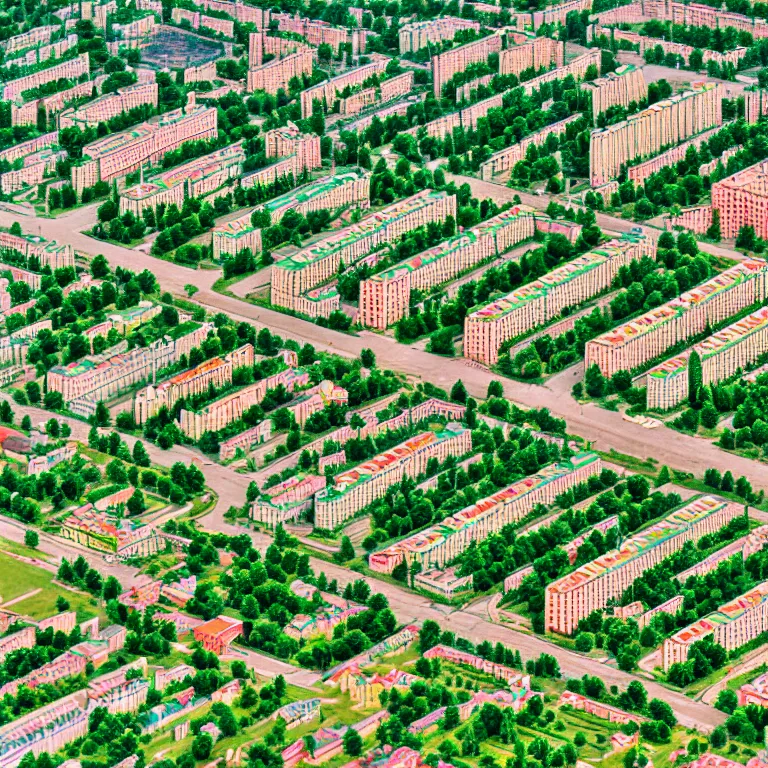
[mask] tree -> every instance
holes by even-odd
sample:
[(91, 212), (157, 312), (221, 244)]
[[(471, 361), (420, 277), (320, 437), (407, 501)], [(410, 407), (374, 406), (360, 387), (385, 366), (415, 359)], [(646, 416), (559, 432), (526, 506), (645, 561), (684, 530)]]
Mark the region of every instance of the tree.
[(92, 423), (99, 427), (104, 427), (109, 426), (111, 419), (110, 413), (108, 407), (103, 402), (99, 402), (96, 407), (95, 414), (91, 417)]
[(718, 695), (715, 703), (715, 707), (720, 710), (729, 714), (733, 713), (738, 705), (738, 698), (735, 691), (728, 689), (723, 689)]
[(360, 357), (363, 367), (370, 369), (374, 368), (376, 365), (376, 358), (375, 354), (371, 349), (367, 348), (363, 348), (360, 353)]
[(590, 632), (580, 632), (576, 637), (574, 646), (577, 651), (585, 653), (589, 652), (594, 648), (595, 642), (594, 635)]
[(667, 465), (663, 465), (659, 472), (656, 482), (656, 487), (660, 487), (671, 481), (671, 476), (670, 471)]
[(653, 719), (663, 721), (671, 728), (677, 724), (677, 720), (671, 707), (668, 703), (662, 700), (654, 698), (649, 703), (649, 710), (650, 714)]
[(737, 248), (741, 248), (748, 251), (754, 251), (757, 245), (757, 239), (754, 227), (749, 225), (745, 225), (740, 228), (735, 244)]
[(363, 746), (363, 741), (361, 735), (354, 728), (350, 727), (344, 734), (343, 739), (343, 745), (344, 751), (348, 756), (356, 757), (362, 754)]
[(355, 552), (354, 547), (349, 537), (350, 536), (342, 536), (340, 547), (340, 549), (333, 559), (335, 559), (340, 562), (346, 562), (355, 558)]
[(34, 405), (40, 403), (41, 398), (40, 385), (35, 381), (30, 381), (25, 384), (25, 392), (29, 402)]
[(184, 288), (189, 298), (199, 291), (198, 287), (192, 284), (185, 284)]
[(605, 392), (605, 380), (597, 364), (593, 363), (586, 371), (584, 381), (584, 385), (587, 393), (590, 397), (597, 398), (602, 397)]
[(700, 355), (694, 350), (692, 350), (688, 362), (688, 398), (689, 404), (693, 407), (698, 406), (701, 388), (703, 384), (703, 378), (701, 360)]
[(448, 705), (445, 710), (442, 722), (442, 726), (444, 730), (452, 730), (460, 725), (460, 714), (457, 706), (453, 705)]
[(39, 536), (37, 532), (33, 530), (29, 529), (25, 531), (24, 540), (25, 545), (32, 548), (37, 548), (39, 543)]
[(133, 493), (126, 503), (126, 506), (131, 515), (138, 515), (145, 511), (146, 506), (143, 492), (139, 489), (135, 489)]
[(258, 498), (260, 494), (260, 490), (258, 485), (255, 481), (251, 481), (247, 488), (246, 494), (246, 498), (249, 503), (253, 503)]
[(204, 733), (200, 733), (193, 741), (191, 747), (191, 752), (196, 761), (206, 760), (210, 757), (213, 746), (213, 740), (210, 734)]
[(468, 393), (462, 381), (459, 379), (454, 384), (450, 393), (450, 397), (454, 402), (463, 403), (467, 403)]
[(501, 381), (497, 380), (493, 380), (488, 384), (487, 396), (489, 399), (493, 397), (503, 397), (503, 385)]

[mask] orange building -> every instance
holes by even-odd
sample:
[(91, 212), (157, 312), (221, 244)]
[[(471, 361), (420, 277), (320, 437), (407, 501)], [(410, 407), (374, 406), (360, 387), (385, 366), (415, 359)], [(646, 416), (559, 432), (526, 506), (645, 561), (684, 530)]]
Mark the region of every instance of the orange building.
[(223, 615), (199, 625), (194, 630), (194, 639), (202, 644), (203, 648), (220, 656), (229, 652), (231, 645), (235, 639), (243, 634), (243, 621)]

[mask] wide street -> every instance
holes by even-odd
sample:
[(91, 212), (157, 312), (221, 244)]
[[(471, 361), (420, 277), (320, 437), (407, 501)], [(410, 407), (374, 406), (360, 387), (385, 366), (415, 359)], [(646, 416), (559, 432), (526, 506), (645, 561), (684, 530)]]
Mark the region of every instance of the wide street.
[[(211, 291), (211, 287), (220, 274), (218, 270), (193, 270), (123, 247), (100, 242), (80, 233), (95, 221), (95, 206), (88, 206), (55, 219), (19, 217), (0, 210), (0, 225), (7, 226), (18, 220), (26, 231), (71, 244), (86, 255), (104, 254), (110, 263), (137, 271), (148, 269), (156, 275), (163, 290), (185, 297), (184, 285), (193, 284), (199, 288), (193, 300), (211, 311), (221, 311), (286, 337), (313, 344), (316, 348), (356, 357), (365, 346), (375, 351), (379, 364), (448, 389), (461, 378), (471, 394), (484, 398), (489, 382), (498, 378), (486, 370), (459, 359), (440, 359), (418, 348), (401, 345), (381, 335), (363, 332), (356, 336), (328, 330), (312, 323)], [(651, 431), (623, 420), (620, 414), (591, 405), (581, 406), (568, 393), (577, 379), (572, 368), (542, 386), (503, 380), (505, 396), (527, 408), (546, 408), (567, 420), (569, 431), (583, 436), (601, 450), (613, 449), (642, 458), (652, 457), (665, 464), (701, 475), (707, 467), (729, 468), (735, 476), (746, 475), (757, 488), (768, 488), (768, 465), (725, 454), (709, 442), (669, 431), (665, 426)], [(438, 620), (443, 626), (475, 641), (500, 641), (519, 649), (526, 659), (547, 651), (557, 657), (565, 676), (598, 675), (608, 684), (625, 685), (636, 677), (556, 646), (543, 639), (489, 622), (483, 605), (455, 611), (383, 581), (368, 579), (375, 590), (385, 593), (400, 621)], [(163, 465), (198, 460), (208, 485), (219, 495), (219, 503), (203, 521), (204, 527), (238, 534), (244, 530), (225, 522), (223, 515), (231, 505), (242, 506), (251, 477), (262, 479), (261, 473), (246, 475), (204, 460), (196, 450), (178, 446), (167, 452), (147, 444), (152, 460)], [(662, 696), (669, 701), (683, 724), (710, 728), (724, 720), (722, 713), (643, 679), (651, 696)], [(458, 176), (456, 183), (470, 182), (474, 194), (506, 202), (516, 193), (498, 185)], [(313, 566), (344, 583), (360, 576), (340, 566), (315, 559)], [(630, 230), (632, 223), (600, 214), (597, 221), (606, 231), (617, 232)], [(58, 557), (70, 544), (54, 537), (45, 537), (40, 549)], [(121, 576), (124, 584), (130, 583), (132, 569), (99, 562), (100, 570)], [(12, 404), (17, 414), (30, 413), (36, 421), (49, 419), (49, 412)], [(15, 521), (2, 521), (0, 534), (17, 539), (21, 532)], [(83, 423), (69, 418), (74, 437), (85, 442), (89, 427)], [(524, 203), (546, 208), (547, 197), (521, 195)], [(706, 250), (737, 259), (740, 255), (720, 246), (703, 246)], [(266, 546), (270, 539), (265, 534), (250, 533), (258, 546)], [(135, 439), (124, 436), (130, 447)]]

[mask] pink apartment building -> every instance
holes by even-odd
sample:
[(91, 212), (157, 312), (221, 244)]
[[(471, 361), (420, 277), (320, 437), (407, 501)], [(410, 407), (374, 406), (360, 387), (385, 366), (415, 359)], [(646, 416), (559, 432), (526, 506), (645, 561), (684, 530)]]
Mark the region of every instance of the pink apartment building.
[(484, 261), (504, 253), (497, 246), (497, 236), (502, 229), (499, 239), (507, 247), (533, 237), (536, 231), (534, 210), (522, 206), (518, 206), (502, 213), (461, 234), (455, 236), (390, 268), (363, 281), (360, 286), (359, 321), (362, 325), (383, 330), (409, 314), (411, 291), (415, 289), (425, 292), (452, 279), (459, 274)]
[(425, 432), (408, 439), (399, 445), (350, 470), (336, 476), (332, 485), (326, 487), (315, 495), (315, 527), (330, 530), (334, 529), (346, 520), (352, 517), (374, 500), (383, 496), (391, 485), (400, 481), (404, 476), (415, 477), (425, 471), (429, 459), (435, 457), (440, 463), (450, 456), (458, 457), (471, 450), (471, 433), (452, 421), (445, 428), (435, 432)]
[(428, 46), (447, 40), (453, 40), (459, 30), (473, 29), (476, 33), (480, 31), (480, 22), (449, 16), (445, 16), (436, 19), (413, 22), (400, 27), (399, 34), (399, 50), (400, 54), (416, 51)]
[(576, 114), (547, 126), (539, 131), (522, 138), (516, 143), (494, 154), (480, 165), (480, 175), (482, 179), (490, 181), (497, 174), (512, 170), (517, 163), (525, 159), (528, 147), (532, 145), (539, 147), (544, 144), (550, 135), (560, 136), (566, 133), (568, 127), (582, 119), (582, 114)]
[(386, 103), (401, 96), (407, 95), (413, 89), (414, 77), (413, 69), (383, 81), (379, 85), (355, 92), (347, 97), (339, 99), (339, 113), (344, 116), (352, 116), (372, 105)]
[(742, 226), (752, 226), (758, 238), (768, 238), (768, 161), (761, 161), (756, 164), (718, 182), (712, 185), (712, 208), (719, 210), (721, 233), (724, 238), (735, 238)]
[(301, 103), (302, 117), (307, 118), (312, 114), (313, 104), (317, 100), (326, 112), (332, 107), (337, 98), (337, 94), (348, 87), (353, 88), (362, 87), (364, 82), (373, 76), (383, 76), (390, 58), (379, 54), (372, 54), (370, 63), (356, 68), (318, 84), (301, 92)]
[(61, 58), (67, 51), (76, 47), (78, 43), (78, 38), (76, 34), (70, 34), (65, 38), (55, 42), (28, 50), (24, 55), (16, 58), (7, 58), (3, 63), (3, 67), (27, 67), (42, 63), (52, 58)]
[(0, 174), (0, 191), (4, 194), (13, 194), (28, 187), (40, 184), (55, 171), (57, 163), (66, 157), (66, 151), (55, 148), (47, 147), (23, 157), (23, 165), (19, 168), (13, 169)]
[(756, 86), (744, 89), (743, 94), (745, 101), (745, 118), (748, 123), (754, 123), (758, 122), (759, 118), (768, 114), (768, 90), (759, 88)]
[(713, 83), (692, 83), (692, 89), (654, 104), (626, 120), (604, 128), (593, 130), (590, 137), (590, 177), (592, 186), (598, 186), (618, 176), (623, 166), (628, 166), (634, 159), (654, 155), (664, 146), (676, 144), (709, 128), (722, 125), (722, 85)]
[(336, 275), (341, 262), (348, 266), (360, 260), (378, 246), (384, 243), (392, 242), (406, 232), (433, 221), (443, 221), (450, 215), (456, 217), (456, 198), (443, 192), (424, 190), (317, 242), (312, 246), (282, 260), (273, 266), (271, 277), (271, 302), (294, 310), (299, 306), (311, 310), (307, 302), (301, 303), (301, 296), (324, 284)]
[(643, 236), (624, 235), (557, 268), (538, 279), (483, 307), (476, 309), (466, 316), (464, 332), (464, 356), (487, 365), (498, 363), (498, 351), (503, 343), (537, 327), (542, 326), (559, 315), (567, 307), (573, 307), (610, 286), (620, 267), (646, 256), (655, 256), (655, 242)]
[(305, 43), (292, 39), (269, 36), (265, 30), (249, 34), (249, 49), (248, 60), (250, 69), (261, 66), (265, 55), (271, 55), (278, 60), (297, 51), (308, 51), (312, 53), (314, 58), (317, 59), (317, 49), (312, 47)]
[(547, 37), (537, 37), (532, 40), (508, 48), (500, 52), (499, 61), (499, 74), (504, 75), (518, 75), (525, 70), (532, 68), (538, 71), (542, 68), (547, 69), (563, 67), (564, 63), (565, 50), (564, 43)]
[(104, 95), (77, 108), (69, 109), (62, 112), (59, 118), (59, 129), (76, 126), (81, 128), (94, 127), (136, 107), (147, 105), (157, 108), (158, 104), (158, 86), (155, 82), (138, 84), (120, 89), (115, 93)]
[[(336, 210), (340, 208), (354, 207), (365, 209), (370, 208), (370, 173), (359, 168), (338, 169), (334, 176), (323, 177), (266, 202), (260, 209), (269, 213), (272, 225), (279, 223), (288, 211), (292, 210), (305, 215), (310, 212), (322, 209)], [(225, 254), (235, 255), (246, 248), (255, 253), (261, 251), (261, 231), (251, 224), (252, 211), (243, 216), (213, 229), (213, 257), (218, 260)]]
[(409, 566), (417, 561), (424, 570), (437, 567), (442, 568), (467, 549), (473, 541), (482, 541), (505, 526), (520, 521), (538, 504), (550, 505), (559, 494), (601, 472), (601, 459), (594, 453), (580, 453), (568, 460), (547, 466), (534, 475), (524, 478), (429, 527), (370, 555), (368, 567), (377, 572), (390, 573), (404, 560)]
[(252, 344), (246, 344), (226, 355), (223, 359), (216, 357), (202, 363), (198, 366), (183, 372), (155, 386), (151, 385), (137, 392), (134, 399), (134, 419), (141, 425), (164, 408), (170, 411), (179, 399), (202, 394), (212, 385), (217, 388), (221, 388), (232, 383), (232, 374), (234, 370), (245, 366), (254, 367), (254, 350)]
[(206, 10), (217, 11), (225, 13), (240, 23), (252, 23), (260, 30), (268, 28), (271, 20), (271, 13), (270, 9), (250, 5), (238, 0), (231, 2), (228, 0), (191, 0), (195, 5)]
[(295, 155), (297, 160), (298, 166), (301, 170), (310, 170), (321, 167), (322, 163), (320, 144), (320, 137), (315, 134), (302, 134), (295, 125), (291, 124), (287, 127), (278, 128), (267, 132), (264, 136), (265, 146), (265, 151), (267, 158), (280, 158)]
[(726, 319), (742, 309), (768, 296), (768, 264), (763, 260), (751, 259), (737, 264), (669, 302), (633, 320), (628, 321), (588, 342), (585, 348), (585, 368), (596, 363), (605, 377), (610, 377), (618, 370), (634, 371), (647, 361), (662, 356), (670, 346), (704, 331), (708, 325), (713, 325)]
[(172, 11), (172, 22), (179, 24), (183, 21), (187, 21), (193, 29), (197, 30), (201, 28), (209, 29), (219, 33), (226, 37), (234, 38), (234, 22), (230, 20), (221, 19), (217, 17), (213, 17), (202, 14), (198, 11), (193, 12), (183, 8), (175, 7)]
[(11, 37), (4, 41), (0, 42), (0, 46), (4, 51), (6, 55), (32, 47), (43, 45), (50, 43), (54, 36), (61, 31), (60, 25), (45, 25), (43, 26), (35, 27), (28, 31), (18, 35)]
[(47, 83), (63, 79), (71, 79), (76, 80), (89, 74), (89, 58), (87, 52), (74, 58), (61, 62), (50, 67), (7, 82), (2, 87), (1, 93), (4, 100), (17, 100), (26, 91), (37, 88)]
[(312, 51), (308, 50), (301, 50), (281, 58), (273, 60), (265, 64), (249, 69), (247, 77), (247, 91), (251, 92), (260, 90), (275, 95), (280, 89), (288, 93), (290, 80), (295, 77), (301, 81), (304, 75), (312, 75), (314, 58)]
[(53, 270), (64, 267), (74, 267), (75, 263), (74, 248), (68, 244), (59, 244), (54, 241), (49, 241), (40, 235), (14, 235), (9, 232), (0, 231), (0, 248), (8, 248), (18, 251), (28, 258), (33, 257), (37, 258), (41, 267), (49, 266)]
[(221, 190), (221, 196), (230, 192), (229, 182), (240, 177), (245, 159), (245, 153), (241, 142), (229, 145), (177, 167), (162, 171), (137, 185), (120, 192), (120, 213), (130, 211), (139, 218), (145, 208), (156, 208), (161, 202), (167, 205), (172, 203), (181, 208), (186, 198), (191, 197), (212, 199), (212, 193)]
[(602, 77), (590, 82), (582, 83), (582, 89), (591, 93), (593, 117), (596, 123), (598, 115), (607, 111), (610, 106), (619, 105), (626, 107), (633, 102), (638, 103), (647, 97), (647, 85), (641, 70), (630, 64), (625, 64), (617, 68), (615, 72), (611, 72)]
[(289, 368), (222, 397), (196, 411), (182, 409), (179, 416), (179, 426), (182, 432), (194, 440), (198, 440), (207, 431), (218, 432), (231, 423), (242, 418), (244, 412), (254, 405), (260, 404), (269, 389), (273, 389), (279, 385), (283, 385), (289, 393), (309, 384), (309, 376), (306, 371)]
[(317, 20), (312, 20), (302, 17), (298, 13), (292, 16), (285, 13), (272, 13), (272, 19), (277, 21), (279, 31), (297, 34), (306, 39), (311, 46), (316, 47), (324, 43), (329, 44), (336, 53), (341, 47), (351, 44), (353, 58), (366, 51), (368, 38), (375, 37), (375, 33), (365, 29), (351, 29), (331, 26), (328, 22)]
[(307, 475), (300, 477), (294, 476), (283, 482), (264, 490), (259, 499), (252, 503), (249, 512), (249, 517), (272, 528), (281, 523), (298, 519), (304, 511), (312, 508), (314, 495), (326, 486), (326, 478), (322, 475)]
[(545, 630), (569, 635), (576, 631), (579, 621), (594, 611), (603, 609), (611, 599), (620, 597), (637, 577), (677, 550), (687, 541), (695, 542), (705, 534), (713, 533), (734, 518), (744, 513), (740, 505), (711, 496), (707, 496), (695, 500), (672, 513), (662, 521), (623, 541), (620, 549), (611, 551), (548, 585), (545, 591)]
[(705, 131), (694, 138), (679, 144), (662, 153), (636, 165), (631, 165), (627, 170), (627, 177), (638, 185), (643, 185), (646, 179), (663, 168), (675, 164), (684, 159), (689, 147), (699, 148), (703, 143), (708, 141), (722, 129), (718, 126)]
[(45, 111), (46, 121), (50, 121), (55, 114), (62, 111), (67, 104), (77, 99), (92, 96), (94, 88), (99, 91), (107, 75), (101, 75), (49, 96), (20, 103), (12, 102), (11, 107), (11, 117), (13, 125), (36, 125), (39, 112)]
[(146, 163), (156, 162), (169, 152), (187, 141), (214, 138), (218, 135), (216, 109), (196, 106), (192, 97), (185, 108), (167, 113), (127, 131), (110, 135), (86, 145), (82, 151), (83, 163), (72, 167), (72, 185), (79, 191), (100, 181), (111, 181), (138, 169)]
[(491, 53), (500, 52), (502, 47), (502, 39), (500, 34), (496, 33), (473, 42), (453, 48), (432, 57), (431, 64), (434, 94), (439, 98), (442, 94), (444, 85), (448, 83), (455, 74), (465, 71), (468, 65), (479, 62), (486, 62)]

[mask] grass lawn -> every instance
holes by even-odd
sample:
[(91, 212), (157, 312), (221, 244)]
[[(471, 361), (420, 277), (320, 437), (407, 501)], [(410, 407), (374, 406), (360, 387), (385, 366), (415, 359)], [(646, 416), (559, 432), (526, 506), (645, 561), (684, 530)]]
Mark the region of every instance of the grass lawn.
[[(59, 596), (63, 596), (70, 604), (71, 609), (76, 610), (79, 622), (96, 615), (104, 616), (95, 599), (87, 595), (67, 590), (52, 583), (55, 574), (30, 564), (19, 561), (7, 554), (0, 552), (0, 594), (5, 603), (37, 589), (41, 591), (10, 606), (9, 610), (25, 615), (37, 620), (57, 614), (56, 601)], [(19, 547), (3, 539), (0, 542), (0, 549), (8, 548), (14, 551)]]

